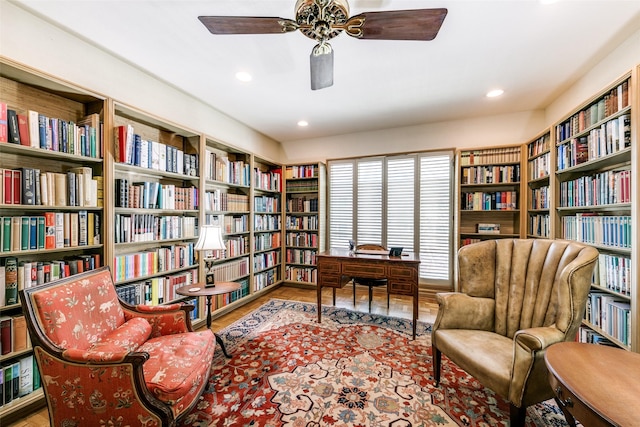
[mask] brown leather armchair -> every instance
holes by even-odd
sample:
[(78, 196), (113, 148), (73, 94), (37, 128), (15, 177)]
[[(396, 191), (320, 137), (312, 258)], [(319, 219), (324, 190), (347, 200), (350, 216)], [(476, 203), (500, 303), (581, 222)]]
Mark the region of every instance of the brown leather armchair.
[(435, 383), (439, 385), (441, 357), (442, 353), (485, 386), (505, 398), (511, 405), (511, 426), (524, 426), (527, 406), (552, 398), (554, 395), (548, 381), (548, 374), (544, 359), (545, 350), (554, 343), (574, 340), (583, 316), (598, 252), (595, 248), (578, 243), (561, 240), (531, 239), (502, 239), (481, 242), (462, 247), (458, 252), (459, 292), (436, 294), (439, 310), (432, 332), (433, 370)]

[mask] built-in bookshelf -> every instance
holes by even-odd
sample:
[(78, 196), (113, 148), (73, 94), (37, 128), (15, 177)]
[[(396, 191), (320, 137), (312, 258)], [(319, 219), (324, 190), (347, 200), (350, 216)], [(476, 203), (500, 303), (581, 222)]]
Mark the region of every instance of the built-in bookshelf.
[(282, 210), (282, 190), (283, 186), (282, 165), (254, 156), (253, 161), (253, 191), (252, 195), (253, 209), (253, 260), (252, 264), (253, 280), (253, 292), (257, 292), (282, 281), (282, 224), (283, 219)]
[(458, 154), (459, 176), (459, 195), (458, 202), (459, 224), (459, 246), (490, 239), (522, 236), (521, 205), (521, 157), (522, 146), (518, 145), (468, 150), (460, 150)]
[(251, 232), (251, 206), (250, 202), (251, 186), (251, 155), (207, 138), (204, 163), (205, 190), (203, 198), (203, 206), (206, 224), (213, 224), (221, 226), (226, 250), (222, 251), (211, 251), (209, 255), (214, 263), (214, 273), (216, 280), (237, 282), (241, 284), (241, 290), (230, 294), (216, 296), (212, 303), (212, 309), (217, 310), (250, 294)]
[(113, 192), (113, 257), (109, 260), (116, 289), (121, 299), (132, 304), (162, 304), (183, 299), (174, 291), (179, 287), (198, 282), (199, 266), (194, 248), (195, 240), (198, 236), (198, 225), (200, 209), (200, 135), (122, 104), (115, 103), (112, 134), (114, 139), (110, 149), (113, 179), (109, 189)]
[(634, 271), (638, 265), (636, 217), (637, 213), (637, 171), (637, 123), (632, 123), (632, 112), (638, 104), (632, 105), (632, 76), (628, 74), (597, 94), (555, 125), (556, 174), (556, 237), (587, 243), (596, 247), (600, 253), (583, 325), (579, 337), (581, 341), (602, 343), (636, 351), (640, 349), (638, 319), (637, 272)]
[(5, 386), (0, 409), (0, 419), (6, 420), (45, 403), (17, 290), (35, 286), (101, 266), (104, 262), (103, 227), (104, 214), (103, 191), (104, 168), (102, 128), (106, 99), (101, 96), (13, 63), (3, 62), (0, 68), (0, 354), (0, 375)]
[(285, 229), (285, 281), (295, 283), (313, 285), (317, 285), (317, 270), (316, 255), (325, 250), (325, 232), (326, 202), (325, 198), (326, 186), (326, 168), (323, 162), (299, 165), (288, 165), (285, 169), (285, 202), (286, 206)]
[(527, 164), (527, 196), (526, 201), (527, 216), (526, 233), (528, 237), (535, 238), (549, 238), (553, 236), (550, 212), (550, 207), (552, 204), (552, 198), (550, 182), (550, 178), (553, 168), (552, 159), (551, 138), (550, 131), (547, 130), (541, 135), (537, 137), (532, 141), (526, 144)]

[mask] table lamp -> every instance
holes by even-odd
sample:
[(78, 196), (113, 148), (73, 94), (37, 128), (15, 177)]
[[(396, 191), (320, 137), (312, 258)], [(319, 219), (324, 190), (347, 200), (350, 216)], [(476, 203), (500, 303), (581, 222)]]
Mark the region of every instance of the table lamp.
[(198, 241), (195, 245), (194, 250), (201, 251), (205, 266), (205, 287), (215, 287), (214, 270), (214, 260), (205, 258), (205, 251), (214, 250), (222, 250), (226, 249), (222, 236), (222, 232), (220, 226), (210, 225), (205, 225), (201, 227)]

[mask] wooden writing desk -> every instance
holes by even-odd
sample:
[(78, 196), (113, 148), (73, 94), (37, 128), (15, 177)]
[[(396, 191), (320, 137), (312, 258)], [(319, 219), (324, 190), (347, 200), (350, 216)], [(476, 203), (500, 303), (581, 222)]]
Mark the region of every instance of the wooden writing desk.
[(321, 322), (321, 295), (323, 287), (337, 288), (341, 288), (354, 277), (359, 277), (375, 279), (387, 279), (389, 294), (407, 295), (413, 297), (413, 336), (415, 340), (418, 311), (418, 266), (420, 262), (417, 254), (407, 253), (399, 257), (391, 257), (384, 255), (355, 254), (346, 249), (338, 249), (334, 248), (317, 255), (318, 277), (317, 293), (318, 315), (318, 322)]
[(575, 426), (574, 416), (585, 426), (623, 426), (627, 427), (640, 426), (640, 354), (617, 348), (602, 345), (571, 342), (553, 344), (545, 351), (545, 361), (549, 370), (549, 380), (556, 397), (556, 401), (562, 410), (570, 426)]

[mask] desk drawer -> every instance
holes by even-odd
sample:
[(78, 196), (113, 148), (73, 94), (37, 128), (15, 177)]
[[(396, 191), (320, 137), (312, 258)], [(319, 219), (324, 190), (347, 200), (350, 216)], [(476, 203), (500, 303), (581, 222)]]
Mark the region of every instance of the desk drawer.
[(340, 262), (336, 262), (335, 260), (327, 259), (328, 258), (318, 257), (318, 274), (340, 274)]
[(341, 288), (349, 279), (345, 277), (338, 274), (323, 274), (319, 276), (319, 285), (322, 287), (328, 287)]
[(354, 277), (361, 277), (373, 279), (381, 279), (387, 277), (386, 273), (386, 269), (384, 264), (365, 263), (355, 262), (344, 262), (342, 266), (342, 274)]

